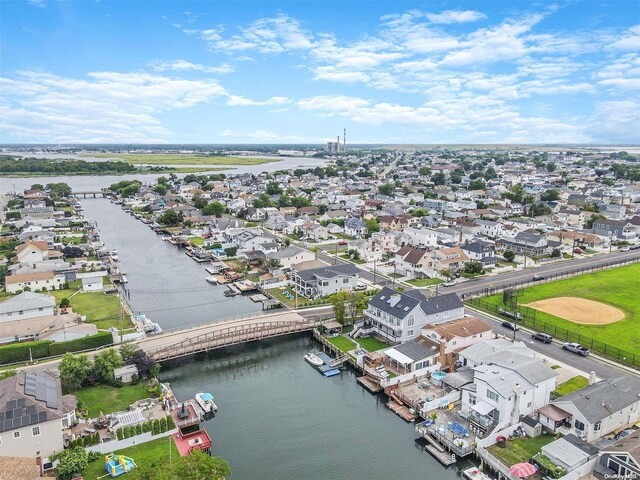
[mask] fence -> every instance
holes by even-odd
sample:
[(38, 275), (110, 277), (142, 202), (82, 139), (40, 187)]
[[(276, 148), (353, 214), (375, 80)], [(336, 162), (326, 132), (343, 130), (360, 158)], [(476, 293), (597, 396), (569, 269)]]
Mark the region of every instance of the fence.
[[(546, 333), (551, 335), (557, 339), (566, 342), (577, 342), (593, 351), (617, 361), (635, 368), (640, 368), (640, 355), (616, 347), (577, 332), (563, 328), (553, 324), (537, 319), (537, 311), (528, 307), (520, 305), (506, 306), (495, 304), (479, 298), (468, 299), (468, 303), (490, 313), (503, 316), (510, 321), (519, 324), (537, 331)], [(505, 311), (511, 313), (511, 315), (505, 315)], [(513, 314), (518, 314), (517, 320)]]
[(636, 263), (640, 262), (640, 254), (616, 259), (594, 265), (589, 265), (582, 267), (577, 267), (557, 273), (551, 272), (544, 272), (544, 280), (533, 280), (536, 271), (532, 269), (531, 275), (528, 279), (515, 282), (502, 284), (491, 287), (488, 287), (465, 293), (461, 296), (465, 300), (492, 295), (508, 289), (521, 289), (528, 286), (540, 284), (584, 274)]

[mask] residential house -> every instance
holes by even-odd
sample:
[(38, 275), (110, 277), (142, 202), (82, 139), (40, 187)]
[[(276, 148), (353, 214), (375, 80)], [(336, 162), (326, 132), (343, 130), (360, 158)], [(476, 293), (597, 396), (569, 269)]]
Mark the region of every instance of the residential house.
[(500, 238), (496, 243), (496, 248), (504, 251), (509, 250), (517, 254), (529, 256), (542, 256), (550, 253), (551, 247), (546, 237), (542, 234), (525, 232), (520, 232), (512, 239)]
[(267, 219), (264, 225), (266, 229), (277, 231), (281, 231), (285, 228), (287, 224), (287, 220), (283, 215), (279, 214), (270, 215)]
[(611, 237), (621, 240), (625, 240), (627, 241), (636, 238), (637, 234), (635, 226), (628, 221), (624, 220), (598, 219), (594, 221), (593, 226), (594, 233)]
[[(430, 339), (420, 336), (415, 339), (396, 345), (381, 352), (383, 355), (383, 364), (389, 365), (397, 372), (401, 374), (413, 373), (420, 374), (423, 369), (437, 365), (438, 363), (440, 348), (439, 344)], [(426, 373), (425, 370), (422, 374)]]
[(282, 268), (288, 269), (297, 264), (304, 262), (315, 260), (316, 254), (309, 250), (294, 246), (288, 246), (279, 251), (267, 254), (267, 259), (276, 259), (279, 261)]
[(427, 266), (429, 275), (433, 277), (437, 275), (443, 270), (448, 270), (452, 272), (458, 272), (469, 259), (461, 247), (451, 247), (430, 251), (427, 256), (428, 258), (428, 262)]
[(359, 239), (351, 242), (349, 248), (357, 251), (360, 260), (367, 262), (381, 261), (384, 252), (380, 246), (376, 242), (371, 239)]
[(440, 358), (440, 363), (443, 368), (452, 366), (457, 356), (457, 352), (477, 343), (491, 339), (493, 336), (493, 331), (491, 326), (479, 318), (465, 316), (465, 317), (434, 325), (427, 324), (422, 329), (421, 333), (423, 337), (429, 338), (436, 342), (443, 344), (444, 348), (443, 350), (444, 358)]
[(640, 428), (627, 436), (623, 437), (600, 449), (598, 463), (595, 469), (595, 474), (598, 479), (610, 479), (614, 478), (625, 479), (636, 479), (640, 478)]
[(408, 246), (404, 246), (395, 253), (395, 261), (396, 273), (411, 278), (424, 278), (428, 276), (428, 272), (427, 271), (429, 263), (428, 251), (425, 249)]
[(598, 454), (598, 448), (586, 442), (573, 434), (570, 434), (555, 440), (541, 447), (541, 454), (548, 458), (554, 464), (561, 467), (567, 472), (573, 472), (590, 461), (596, 458)]
[(377, 219), (382, 229), (387, 230), (402, 231), (408, 227), (412, 224), (413, 218), (409, 215), (401, 215), (397, 216), (385, 215), (380, 215)]
[(542, 408), (538, 411), (540, 423), (554, 432), (573, 433), (590, 443), (606, 435), (637, 422), (640, 418), (640, 378), (633, 375), (628, 375), (619, 377), (604, 379), (568, 394), (552, 402), (553, 412)]
[(48, 241), (27, 241), (26, 243), (19, 245), (16, 249), (16, 258), (18, 263), (26, 263), (41, 262), (48, 259)]
[(548, 233), (546, 236), (549, 240), (560, 243), (567, 247), (578, 247), (583, 249), (588, 248), (592, 249), (595, 248), (601, 248), (605, 246), (607, 240), (597, 235), (584, 232), (570, 231), (556, 231)]
[(394, 343), (402, 343), (419, 336), (423, 327), (428, 324), (437, 324), (460, 318), (464, 315), (464, 306), (456, 294), (447, 294), (429, 298), (425, 297), (419, 290), (411, 290), (404, 293), (400, 293), (392, 289), (385, 287), (377, 294), (371, 298), (364, 313), (365, 318), (371, 321), (374, 334)]
[(367, 232), (367, 228), (365, 223), (362, 218), (354, 217), (350, 217), (345, 221), (344, 232), (347, 235), (358, 238), (364, 236)]
[(318, 223), (311, 223), (303, 227), (303, 231), (304, 231), (307, 238), (318, 241), (326, 240), (330, 237), (328, 229), (324, 226)]
[(293, 271), (291, 278), (294, 289), (298, 294), (310, 299), (315, 299), (333, 294), (342, 291), (351, 291), (358, 284), (360, 270), (354, 265), (350, 264), (341, 264), (300, 271)]
[(489, 220), (479, 219), (474, 222), (479, 228), (479, 234), (490, 238), (500, 238), (503, 234), (503, 224), (499, 222)]
[(436, 248), (438, 236), (436, 231), (425, 228), (406, 227), (399, 236), (400, 246), (409, 245), (418, 248)]
[(44, 289), (49, 290), (62, 288), (66, 282), (65, 276), (60, 274), (56, 274), (50, 271), (45, 272), (39, 272), (11, 275), (5, 278), (5, 288), (8, 293), (15, 293), (28, 287), (32, 291), (36, 291)]
[(497, 259), (494, 255), (494, 245), (495, 244), (479, 240), (478, 240), (462, 245), (461, 249), (469, 259), (469, 260), (483, 263), (483, 267), (496, 265)]
[(54, 314), (54, 308), (56, 304), (55, 298), (49, 295), (40, 294), (31, 292), (23, 292), (0, 303), (0, 323), (45, 316), (50, 316)]
[(74, 395), (62, 395), (60, 379), (49, 373), (20, 373), (0, 381), (0, 450), (0, 456), (29, 457), (43, 457), (45, 464), (50, 455), (64, 449), (63, 429), (70, 427), (75, 420), (76, 399)]
[(473, 425), (485, 432), (515, 424), (524, 416), (531, 415), (549, 402), (551, 393), (556, 387), (556, 372), (541, 359), (515, 352), (503, 351), (486, 356), (483, 363), (473, 368), (473, 384), (462, 388), (462, 410)]

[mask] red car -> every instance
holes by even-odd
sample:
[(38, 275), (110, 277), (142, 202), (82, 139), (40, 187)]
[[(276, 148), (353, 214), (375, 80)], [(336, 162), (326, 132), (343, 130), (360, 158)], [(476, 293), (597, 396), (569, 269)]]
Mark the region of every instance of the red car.
[(337, 244), (340, 246), (344, 246), (348, 245), (348, 242), (344, 241), (341, 241)]

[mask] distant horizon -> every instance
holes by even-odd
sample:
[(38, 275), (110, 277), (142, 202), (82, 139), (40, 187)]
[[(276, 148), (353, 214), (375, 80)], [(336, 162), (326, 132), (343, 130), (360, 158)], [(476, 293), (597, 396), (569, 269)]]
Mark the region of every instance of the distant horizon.
[[(0, 148), (17, 147), (134, 147), (147, 148), (152, 147), (167, 148), (175, 146), (213, 146), (218, 147), (239, 146), (298, 147), (312, 146), (317, 147), (324, 147), (325, 143), (201, 143), (197, 142), (187, 143), (42, 143), (34, 142), (32, 143), (0, 143)], [(450, 142), (420, 143), (411, 142), (407, 143), (369, 143), (347, 144), (347, 148), (352, 147), (400, 146), (433, 147), (449, 146), (478, 147), (505, 146), (514, 147), (523, 146), (556, 147), (554, 146), (572, 147), (640, 147), (640, 143), (558, 143), (554, 142), (542, 143), (503, 143), (499, 142), (479, 143), (462, 143)]]

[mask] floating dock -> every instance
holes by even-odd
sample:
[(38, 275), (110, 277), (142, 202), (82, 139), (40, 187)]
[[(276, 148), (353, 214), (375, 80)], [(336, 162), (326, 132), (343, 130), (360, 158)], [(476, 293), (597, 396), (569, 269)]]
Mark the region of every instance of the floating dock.
[(418, 417), (417, 415), (411, 412), (410, 408), (405, 405), (397, 399), (392, 396), (386, 406), (391, 409), (391, 410), (406, 421), (409, 422), (414, 422)]
[(377, 393), (383, 390), (383, 386), (382, 388), (378, 383), (374, 381), (369, 377), (365, 375), (357, 378), (357, 382), (364, 386), (364, 387), (372, 393)]
[(342, 372), (331, 364), (335, 361), (324, 353), (320, 352), (315, 354), (325, 363), (321, 366), (315, 368), (319, 371), (326, 377), (330, 377), (333, 376), (338, 375)]

